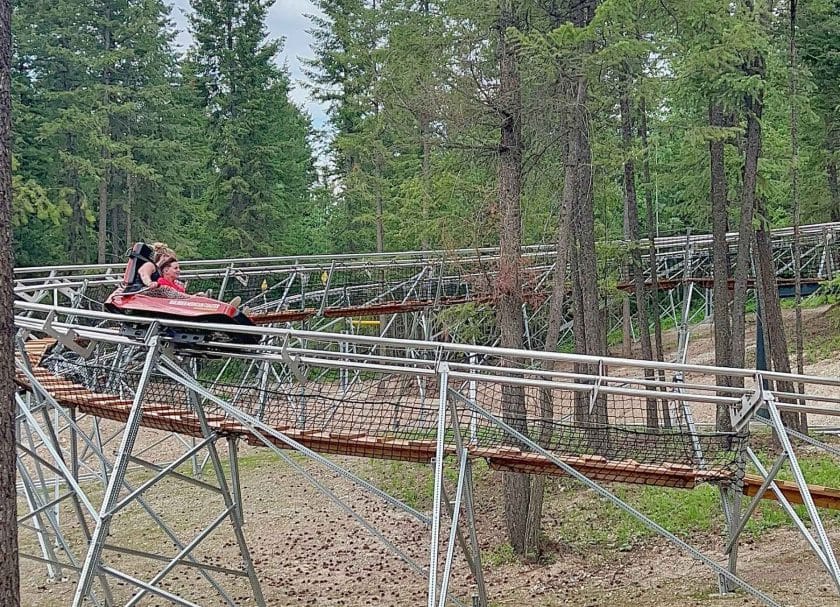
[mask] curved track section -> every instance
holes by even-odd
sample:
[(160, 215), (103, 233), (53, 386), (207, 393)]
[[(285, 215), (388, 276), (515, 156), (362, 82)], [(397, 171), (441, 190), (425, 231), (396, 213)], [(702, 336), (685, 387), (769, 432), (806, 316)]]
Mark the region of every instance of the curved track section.
[[(495, 247), (465, 250), (185, 261), (181, 267), (192, 292), (205, 291), (222, 300), (239, 296), (257, 325), (293, 324), (297, 328), (367, 334), (366, 326), (374, 327), (378, 334), (413, 339), (456, 339), (477, 332), (468, 310), (448, 314), (444, 323), (436, 323), (433, 315), (454, 307), (493, 305), (499, 251)], [(684, 325), (703, 318), (709, 306), (712, 271), (712, 241), (709, 235), (657, 238), (654, 244), (662, 315)], [(65, 266), (17, 269), (15, 291), (19, 300), (97, 310), (121, 279), (125, 262), (109, 265)], [(523, 289), (526, 305), (526, 340), (532, 350), (540, 348), (545, 303), (550, 295), (556, 253), (551, 246), (535, 245), (523, 249)], [(805, 225), (800, 230), (800, 267), (805, 293), (832, 277), (840, 264), (840, 223)], [(786, 284), (792, 282), (795, 250), (792, 229), (779, 229), (771, 234), (778, 279)], [(630, 290), (632, 286), (621, 281), (625, 243), (610, 243), (607, 249), (616, 253), (605, 262), (601, 277), (608, 282), (614, 279), (619, 289)], [(606, 308), (613, 326), (620, 326), (620, 303), (618, 299)], [(738, 234), (728, 234), (731, 252), (737, 250)], [(483, 336), (485, 345), (495, 343), (491, 328), (479, 328), (492, 334)], [(649, 261), (645, 260), (648, 287), (652, 285)], [(568, 310), (565, 331), (571, 331), (572, 316)]]

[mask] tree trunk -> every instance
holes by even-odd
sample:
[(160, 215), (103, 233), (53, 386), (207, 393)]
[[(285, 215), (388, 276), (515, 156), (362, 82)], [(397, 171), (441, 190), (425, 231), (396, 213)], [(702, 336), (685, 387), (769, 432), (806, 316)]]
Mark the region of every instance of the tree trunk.
[(827, 155), (826, 169), (828, 186), (831, 199), (830, 218), (832, 222), (840, 221), (840, 180), (838, 177), (838, 158), (840, 158), (840, 127), (830, 123), (825, 139), (825, 147)]
[[(573, 207), (571, 266), (572, 270), (575, 353), (602, 357), (605, 352), (604, 326), (598, 296), (597, 273), (597, 262), (595, 253), (594, 212), (591, 176), (591, 152), (588, 130), (589, 126), (584, 105), (586, 97), (587, 84), (584, 76), (579, 76), (577, 99), (584, 101), (574, 107), (570, 138), (577, 138), (577, 144), (575, 201)], [(598, 396), (590, 410), (588, 393), (577, 392), (575, 409), (576, 421), (583, 428), (588, 448), (594, 453), (605, 454), (609, 445), (607, 428), (607, 405), (604, 395)], [(575, 364), (576, 373), (594, 374), (598, 371), (597, 366), (592, 364)]]
[[(382, 185), (382, 181), (381, 177), (382, 171), (382, 164), (378, 150), (374, 150), (375, 157), (374, 162), (375, 215), (376, 252), (380, 253), (384, 252), (384, 203), (381, 189)], [(386, 328), (388, 327), (391, 316), (382, 314), (378, 316), (379, 324), (379, 335), (383, 337), (387, 334)], [(380, 280), (382, 284), (386, 284), (386, 273), (383, 269), (380, 274)]]
[[(632, 358), (633, 354), (632, 343), (633, 339), (630, 294), (622, 289), (622, 333), (622, 347), (621, 356), (625, 358)], [(625, 253), (623, 262), (621, 268), (621, 282), (625, 284), (631, 283), (632, 271), (631, 267), (632, 265), (631, 254), (629, 247), (632, 247), (632, 237), (630, 233), (630, 223), (628, 203), (628, 198), (625, 191), (624, 205), (623, 210), (623, 235), (624, 245), (629, 248)], [(622, 137), (624, 125), (623, 122), (624, 117), (622, 114)]]
[(555, 352), (559, 343), (560, 331), (563, 322), (563, 312), (565, 304), (567, 268), (569, 264), (571, 239), (570, 228), (572, 220), (572, 209), (576, 196), (576, 167), (577, 145), (568, 135), (569, 130), (566, 126), (567, 139), (568, 143), (566, 147), (565, 162), (564, 184), (561, 199), (556, 241), (556, 254), (552, 290), (552, 297), (550, 302), (545, 347), (545, 352)]
[[(577, 135), (578, 143), (577, 166), (577, 198), (575, 206), (575, 217), (577, 221), (574, 232), (578, 245), (579, 272), (575, 278), (581, 282), (581, 298), (585, 312), (583, 316), (586, 343), (580, 345), (579, 353), (595, 355), (603, 355), (607, 349), (604, 339), (603, 322), (598, 294), (594, 223), (595, 217), (593, 197), (592, 160), (591, 142), (589, 137), (591, 122), (586, 106), (588, 99), (588, 81), (586, 75), (582, 74), (577, 77), (576, 101), (572, 115), (570, 138)], [(584, 27), (588, 25), (594, 15), (598, 0), (582, 0), (572, 7), (572, 21), (575, 26)], [(593, 45), (587, 42), (581, 52), (585, 54), (593, 53)], [(576, 316), (576, 323), (581, 319)]]
[[(431, 117), (430, 112), (423, 110), (419, 116), (419, 123), (422, 147), (421, 175), (422, 181), (421, 216), (422, 221), (421, 242), (421, 249), (425, 251), (431, 248), (429, 237), (431, 231), (429, 223), (431, 218), (430, 208), (431, 176)], [(424, 0), (420, 2), (420, 10), (425, 18), (426, 34), (429, 35), (428, 26), (428, 20), (430, 12), (430, 6), (428, 1)]]
[[(621, 133), (625, 156), (624, 165), (624, 203), (627, 228), (630, 244), (631, 274), (633, 280), (637, 321), (641, 344), (641, 358), (650, 361), (653, 357), (649, 323), (640, 245), (640, 231), (635, 180), (635, 164), (632, 158), (633, 133), (629, 98), (626, 88), (620, 95)], [(658, 404), (656, 398), (647, 398), (646, 403), (646, 423), (649, 428), (659, 427)], [(654, 379), (653, 369), (646, 368), (644, 372), (646, 379)], [(630, 83), (624, 81), (625, 87)]]
[(0, 327), (0, 553), (4, 557), (0, 559), (0, 605), (14, 607), (20, 605), (19, 582), (19, 565), (17, 533), (16, 462), (14, 380), (15, 353), (14, 349), (13, 274), (13, 247), (9, 246), (12, 241), (11, 216), (12, 190), (11, 159), (11, 16), (12, 8), (10, 0), (0, 0), (0, 242), (5, 243), (0, 249)]
[[(752, 95), (747, 95), (745, 99), (746, 127), (744, 146), (744, 159), (740, 224), (739, 229), (739, 242), (735, 273), (735, 290), (733, 299), (732, 322), (732, 347), (731, 362), (733, 367), (745, 367), (745, 307), (751, 256), (750, 251), (754, 236), (753, 220), (755, 208), (758, 162), (761, 151), (761, 118), (763, 110), (763, 96), (760, 91)], [(764, 58), (759, 53), (750, 63), (747, 68), (748, 75), (764, 78), (765, 71)]]
[[(101, 264), (106, 262), (106, 252), (108, 228), (108, 199), (110, 168), (110, 150), (104, 145), (101, 150), (102, 174), (99, 185), (99, 209), (97, 261)], [(111, 80), (110, 68), (106, 65), (103, 70), (102, 77), (102, 83), (104, 87), (103, 102), (105, 121), (103, 128), (103, 139), (108, 140), (110, 136), (109, 99), (109, 88)], [(108, 25), (103, 29), (103, 48), (106, 61), (110, 61), (111, 43), (111, 33)], [(105, 19), (109, 21), (112, 15), (110, 3), (106, 3), (105, 14)]]
[[(732, 314), (731, 366), (736, 367), (745, 367), (745, 312), (748, 281), (751, 259), (751, 248), (754, 241), (755, 230), (753, 224), (753, 220), (755, 213), (758, 166), (762, 142), (761, 122), (763, 110), (763, 88), (756, 87), (755, 92), (745, 92), (743, 103), (746, 126), (743, 141), (744, 164), (742, 170), (742, 184), (738, 250), (735, 269)], [(766, 71), (765, 57), (761, 49), (755, 47), (751, 56), (744, 66), (744, 74), (752, 80), (765, 81)], [(750, 13), (750, 17), (766, 23), (766, 19), (753, 0), (745, 0), (744, 4)], [(732, 383), (739, 387), (743, 386), (743, 379), (733, 378)]]
[[(732, 332), (729, 302), (730, 295), (729, 290), (730, 266), (729, 248), (726, 238), (728, 227), (728, 205), (724, 155), (725, 151), (724, 140), (715, 136), (709, 143), (710, 162), (713, 251), (713, 296), (715, 365), (721, 367), (732, 367)], [(731, 422), (728, 407), (724, 405), (718, 405), (716, 416), (716, 426), (718, 430), (725, 431), (731, 430)], [(724, 119), (721, 107), (712, 102), (709, 107), (709, 124), (713, 127), (724, 127)], [(730, 376), (717, 376), (716, 383), (720, 386), (729, 386)]]
[[(625, 252), (621, 270), (621, 281), (626, 284), (634, 283), (633, 264), (631, 247), (633, 247), (630, 223), (629, 197), (627, 190), (627, 165), (625, 161), (624, 170), (624, 181), (625, 191), (623, 211), (623, 236), (624, 244), (629, 249)], [(622, 290), (622, 358), (632, 358), (633, 354), (632, 343), (633, 339), (632, 330), (632, 322), (630, 294)], [(620, 99), (621, 127), (622, 142), (624, 147), (625, 157), (628, 153), (629, 139), (625, 139), (625, 126), (630, 129), (630, 121), (627, 115), (628, 109), (625, 105), (628, 101), (626, 97), (626, 92), (622, 92)], [(621, 87), (627, 87), (626, 77), (622, 76)]]
[(582, 302), (585, 312), (583, 316), (586, 341), (582, 346), (586, 354), (598, 356), (604, 355), (606, 351), (603, 328), (604, 319), (601, 312), (598, 294), (598, 272), (595, 246), (593, 186), (592, 176), (591, 144), (589, 139), (590, 125), (584, 106), (586, 102), (588, 86), (585, 77), (580, 77), (580, 97), (584, 102), (577, 108), (579, 148), (577, 217), (578, 223), (576, 233), (579, 246), (579, 272), (577, 278), (581, 283)]
[[(744, 186), (745, 197), (752, 196), (759, 225), (755, 233), (755, 257), (757, 285), (757, 296), (763, 316), (764, 333), (767, 338), (769, 367), (777, 372), (790, 373), (790, 363), (773, 258), (768, 215), (764, 198), (756, 195), (757, 167), (761, 149), (761, 121), (763, 106), (763, 94), (760, 90), (753, 96), (748, 96), (746, 101), (747, 119), (747, 144), (745, 154)], [(758, 51), (748, 67), (748, 74), (760, 76), (763, 80), (766, 74), (764, 55)], [(799, 414), (784, 411), (781, 415), (784, 424), (796, 430), (801, 430), (799, 423)], [(795, 387), (789, 382), (780, 382), (776, 386), (778, 390), (792, 393)], [(757, 11), (752, 2), (747, 1), (748, 6)], [(759, 13), (759, 19), (763, 19), (764, 15)]]
[[(800, 238), (801, 208), (799, 196), (799, 155), (798, 122), (799, 117), (797, 104), (798, 86), (798, 63), (796, 37), (797, 7), (797, 0), (790, 0), (790, 37), (789, 46), (790, 68), (790, 133), (792, 157), (791, 168), (791, 196), (792, 200), (794, 229), (793, 240), (794, 271), (795, 277), (795, 327), (797, 374), (804, 375), (804, 348), (802, 314), (801, 271), (801, 245)], [(799, 424), (801, 431), (806, 432), (808, 427), (807, 413), (799, 413)], [(797, 387), (797, 393), (804, 393), (804, 386), (800, 383)], [(804, 401), (799, 402), (804, 405)]]
[[(71, 217), (67, 224), (68, 230), (68, 252), (71, 263), (89, 263), (88, 235), (87, 231), (88, 219), (82, 205), (82, 200), (80, 194), (80, 183), (78, 170), (73, 166), (65, 166), (63, 181), (68, 191), (69, 202), (71, 209)], [(69, 132), (66, 137), (67, 144), (66, 149), (69, 156), (74, 156), (76, 152), (76, 136)]]
[(133, 244), (132, 237), (132, 218), (134, 198), (134, 175), (130, 172), (126, 174), (127, 188), (125, 207), (125, 239), (127, 248), (131, 248)]
[[(654, 343), (653, 352), (655, 360), (662, 362), (664, 358), (663, 339), (660, 307), (657, 256), (655, 241), (657, 230), (653, 186), (651, 177), (646, 104), (646, 100), (643, 95), (640, 100), (639, 115), (640, 113), (639, 134), (643, 148), (642, 156), (643, 160), (643, 174), (647, 224), (648, 228), (648, 243), (649, 269), (651, 284), (652, 320), (654, 328)], [(667, 400), (661, 400), (663, 420), (669, 420)], [(659, 381), (664, 382), (666, 378), (664, 369), (659, 369), (657, 373)]]
[[(654, 327), (654, 356), (657, 361), (663, 362), (663, 345), (662, 328), (659, 298), (659, 291), (658, 272), (655, 240), (657, 227), (654, 206), (653, 187), (650, 169), (646, 102), (644, 95), (640, 100), (639, 115), (640, 113), (639, 134), (643, 148), (642, 152), (644, 189), (646, 208), (646, 218), (648, 229), (648, 244), (649, 268), (651, 283), (651, 298), (653, 310), (652, 319)], [(665, 370), (659, 369), (658, 376), (660, 381), (665, 381)], [(667, 402), (663, 401), (663, 405), (667, 406)], [(663, 413), (663, 417), (667, 420), (667, 416)]]
[[(568, 137), (569, 141), (565, 173), (564, 196), (564, 204), (570, 209), (569, 248), (569, 258), (571, 278), (571, 289), (573, 322), (572, 329), (576, 353), (586, 353), (586, 324), (583, 319), (587, 311), (583, 301), (580, 261), (580, 246), (578, 235), (580, 224), (579, 190), (581, 185), (579, 174), (581, 161), (580, 152), (581, 140), (579, 136), (582, 95), (584, 88), (579, 79), (576, 83), (576, 94), (570, 102)], [(588, 396), (582, 392), (575, 392), (574, 416), (577, 425), (586, 428), (589, 422)], [(575, 363), (575, 373), (584, 373), (592, 371), (588, 366)]]
[(108, 164), (110, 155), (107, 149), (103, 147), (101, 157), (103, 162), (102, 175), (99, 185), (99, 206), (97, 262), (101, 264), (106, 263), (106, 251), (108, 228), (108, 201), (109, 169)]
[[(766, 207), (762, 198), (759, 198), (757, 212), (761, 226), (755, 232), (756, 244), (756, 258), (758, 285), (763, 321), (764, 333), (767, 338), (769, 367), (776, 372), (790, 373), (791, 369), (778, 289), (772, 253), (772, 245), (766, 213)], [(784, 411), (781, 415), (783, 424), (798, 431), (802, 430), (799, 413)], [(779, 382), (776, 389), (791, 393), (795, 390), (791, 382)]]
[[(544, 348), (545, 352), (556, 352), (559, 342), (560, 330), (563, 323), (563, 310), (565, 306), (566, 278), (569, 259), (569, 244), (570, 238), (569, 229), (571, 212), (570, 205), (574, 197), (573, 193), (567, 193), (567, 189), (573, 189), (576, 180), (572, 177), (566, 178), (560, 204), (556, 242), (556, 252), (551, 300), (549, 306), (546, 337)], [(529, 501), (527, 544), (539, 547), (539, 535), (544, 498), (545, 480), (544, 475), (535, 475), (531, 482)], [(537, 425), (539, 429), (536, 441), (542, 446), (548, 446), (553, 432), (554, 410), (552, 389), (542, 388), (539, 393), (540, 419)], [(565, 163), (568, 171), (569, 163), (569, 147), (567, 144)], [(547, 369), (554, 370), (553, 364), (549, 363)]]
[(423, 112), (420, 117), (420, 128), (422, 143), (422, 152), (421, 175), (422, 182), (421, 207), (422, 230), (421, 233), (421, 249), (425, 251), (430, 249), (429, 235), (431, 230), (429, 224), (431, 215), (430, 210), (430, 205), (431, 177), (430, 168), (431, 160), (430, 119), (427, 113)]
[(124, 252), (128, 248), (123, 241), (124, 231), (125, 209), (124, 203), (118, 206), (110, 205), (108, 216), (108, 222), (110, 237), (110, 251), (112, 258), (117, 256), (120, 252)]
[[(499, 104), (501, 115), (498, 180), (499, 204), (501, 212), (497, 315), (502, 348), (521, 348), (524, 330), (520, 276), (521, 250), (521, 210), (520, 205), (522, 161), (521, 105), (520, 79), (515, 51), (505, 36), (507, 28), (515, 25), (513, 0), (502, 0), (499, 22), (500, 49)], [(515, 553), (523, 555), (539, 553), (539, 546), (528, 546), (528, 538), (538, 538), (538, 532), (529, 533), (527, 527), (529, 507), (529, 474), (504, 473), (505, 510), (508, 534)], [(527, 433), (524, 389), (520, 386), (504, 386), (502, 392), (502, 407), (504, 421), (522, 433)]]
[(377, 191), (375, 199), (376, 227), (376, 252), (380, 253), (384, 252), (384, 235), (383, 198), (380, 190), (379, 190), (377, 184)]
[[(569, 252), (571, 279), (572, 313), (574, 321), (572, 327), (576, 353), (585, 348), (585, 324), (578, 321), (586, 312), (583, 302), (582, 288), (579, 278), (580, 267), (579, 254), (579, 249), (575, 242), (574, 232), (577, 221), (573, 221), (570, 231), (570, 239), (572, 243)], [(576, 426), (583, 429), (584, 438), (590, 441), (590, 434), (589, 395), (584, 392), (574, 392), (574, 418)], [(593, 373), (593, 366), (580, 363), (574, 363), (574, 373)], [(592, 437), (591, 440), (597, 441), (597, 437)]]
[[(575, 353), (602, 356), (606, 353), (605, 329), (598, 299), (597, 262), (595, 247), (593, 190), (590, 132), (590, 116), (586, 107), (588, 99), (588, 81), (585, 73), (580, 73), (576, 78), (574, 103), (570, 104), (569, 139), (577, 147), (577, 154), (569, 160), (574, 163), (576, 180), (571, 229), (572, 241), (570, 255), (572, 274)], [(607, 427), (607, 404), (603, 395), (596, 398), (590, 414), (589, 395), (579, 391), (575, 397), (575, 422), (582, 427), (587, 447), (592, 453), (601, 454), (606, 453), (609, 447), (609, 433)], [(597, 0), (583, 0), (572, 7), (571, 20), (576, 27), (586, 27), (594, 16)], [(575, 372), (593, 374), (597, 373), (596, 365), (575, 365)], [(586, 42), (580, 51), (581, 56), (593, 53), (593, 45)]]

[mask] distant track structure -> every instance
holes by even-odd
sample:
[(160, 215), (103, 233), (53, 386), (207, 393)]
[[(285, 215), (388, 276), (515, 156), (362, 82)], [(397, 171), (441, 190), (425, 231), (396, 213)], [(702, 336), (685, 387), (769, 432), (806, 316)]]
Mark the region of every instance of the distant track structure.
[[(356, 319), (369, 318), (381, 322), (380, 335), (411, 339), (458, 339), (460, 317), (447, 318), (446, 334), (434, 319), (434, 312), (465, 304), (488, 305), (495, 301), (495, 281), (498, 263), (498, 248), (334, 255), (320, 255), (184, 261), (181, 266), (191, 291), (207, 291), (219, 300), (239, 296), (257, 324), (290, 324), (296, 328), (354, 333), (363, 324)], [(712, 239), (707, 234), (655, 238), (659, 315), (682, 328), (711, 317)], [(102, 301), (119, 284), (125, 265), (123, 261), (113, 264), (20, 268), (15, 271), (17, 296), (20, 300), (101, 310)], [(556, 253), (553, 246), (534, 245), (523, 248), (522, 277), (527, 347), (539, 347), (544, 324), (541, 320), (552, 285)], [(802, 289), (807, 294), (834, 276), (840, 265), (840, 223), (804, 225), (799, 232)], [(793, 290), (793, 229), (787, 228), (772, 231), (773, 254), (780, 288)], [(600, 277), (614, 281), (616, 291), (630, 291), (631, 285), (620, 282), (621, 260), (613, 254), (599, 268)], [(613, 327), (620, 325), (620, 297), (605, 295), (605, 312)], [(738, 233), (727, 234), (733, 271)], [(568, 336), (572, 326), (571, 310), (567, 310), (564, 331)], [(648, 287), (652, 284), (647, 254), (643, 260)]]

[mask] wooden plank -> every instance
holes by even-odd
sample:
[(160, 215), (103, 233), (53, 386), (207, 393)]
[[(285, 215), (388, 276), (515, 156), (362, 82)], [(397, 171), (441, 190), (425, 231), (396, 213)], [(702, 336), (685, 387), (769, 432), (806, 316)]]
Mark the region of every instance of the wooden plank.
[[(817, 485), (808, 485), (809, 491), (815, 504), (819, 507), (831, 509), (840, 509), (840, 490)], [(799, 487), (794, 482), (781, 480), (775, 482), (790, 503), (800, 504), (804, 503)], [(744, 493), (749, 496), (755, 496), (763, 481), (760, 476), (746, 475), (744, 479)], [(762, 497), (767, 500), (776, 500), (776, 494), (769, 489)]]

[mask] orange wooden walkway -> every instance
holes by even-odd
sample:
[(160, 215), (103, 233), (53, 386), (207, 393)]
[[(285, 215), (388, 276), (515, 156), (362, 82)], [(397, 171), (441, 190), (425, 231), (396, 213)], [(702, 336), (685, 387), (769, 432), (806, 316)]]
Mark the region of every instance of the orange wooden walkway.
[[(276, 431), (319, 453), (419, 462), (428, 462), (436, 456), (435, 440), (409, 440), (383, 436), (370, 436), (362, 433), (341, 434), (276, 426)], [(726, 471), (703, 470), (682, 464), (665, 463), (661, 465), (642, 464), (633, 460), (611, 460), (598, 456), (561, 456), (561, 460), (593, 480), (681, 488), (692, 488), (703, 482), (722, 479)], [(133, 402), (114, 395), (93, 392), (84, 386), (54, 375), (49, 370), (37, 366), (55, 340), (37, 339), (26, 342), (26, 351), (33, 368), (35, 377), (59, 404), (85, 414), (124, 423), (128, 418)], [(494, 447), (469, 446), (470, 456), (485, 459), (492, 468), (500, 470), (555, 475), (564, 475), (562, 469), (542, 455), (504, 446)], [(200, 423), (195, 414), (187, 410), (162, 403), (146, 402), (143, 406), (141, 426), (196, 437), (202, 437)], [(222, 436), (236, 436), (255, 446), (263, 446), (263, 442), (237, 421), (216, 415), (207, 415), (208, 425)], [(818, 506), (840, 510), (840, 490), (811, 485), (811, 494)], [(776, 482), (791, 503), (802, 503), (802, 497), (794, 484), (783, 481)], [(762, 482), (760, 478), (748, 475), (745, 479), (745, 494), (754, 496)], [(285, 442), (270, 436), (263, 435), (279, 448), (290, 448)], [(23, 387), (28, 387), (28, 381), (19, 373), (16, 381)], [(775, 499), (774, 493), (767, 491), (764, 499)], [(447, 445), (447, 454), (454, 454), (454, 446)]]

